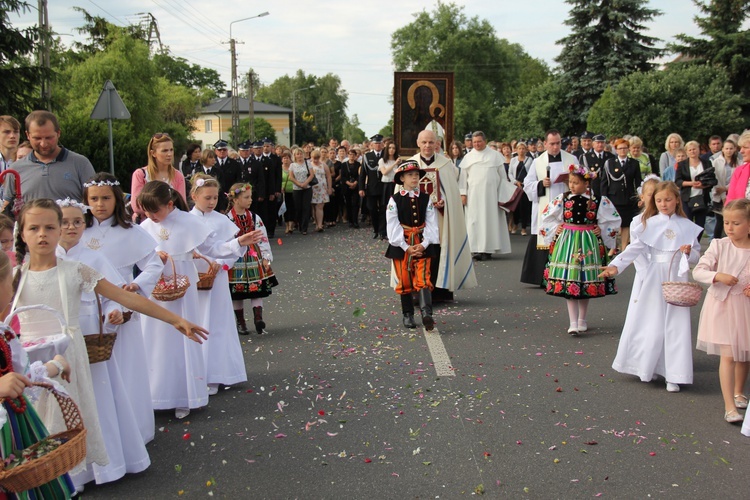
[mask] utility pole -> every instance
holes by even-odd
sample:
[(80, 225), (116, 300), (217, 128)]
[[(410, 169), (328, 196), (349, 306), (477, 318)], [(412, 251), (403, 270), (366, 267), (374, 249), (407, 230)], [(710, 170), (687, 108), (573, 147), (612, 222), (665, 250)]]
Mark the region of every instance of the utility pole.
[(255, 139), (254, 126), (254, 100), (253, 77), (253, 71), (251, 68), (248, 73), (248, 90), (249, 112), (249, 138), (251, 141)]
[(237, 75), (236, 48), (236, 41), (232, 38), (230, 40), (231, 62), (231, 78), (232, 82), (231, 97), (231, 120), (232, 140), (233, 146), (236, 146), (239, 128), (239, 109)]
[(50, 47), (51, 39), (48, 15), (47, 0), (38, 0), (39, 25), (40, 33), (40, 42), (38, 56), (38, 64), (42, 67), (41, 94), (42, 107), (51, 111), (50, 60)]
[(248, 17), (230, 22), (229, 29), (230, 38), (231, 66), (231, 76), (232, 82), (231, 97), (232, 119), (232, 123), (231, 125), (233, 145), (236, 146), (239, 129), (239, 103), (237, 73), (236, 42), (232, 35), (232, 25), (239, 22), (262, 17), (269, 16), (268, 11), (254, 16)]

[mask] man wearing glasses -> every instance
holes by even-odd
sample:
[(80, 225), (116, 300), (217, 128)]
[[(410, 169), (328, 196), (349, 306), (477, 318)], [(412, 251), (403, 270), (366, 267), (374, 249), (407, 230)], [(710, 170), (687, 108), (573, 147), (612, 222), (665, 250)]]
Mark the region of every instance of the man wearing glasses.
[[(27, 116), (25, 122), (26, 134), (33, 150), (29, 156), (14, 163), (13, 168), (19, 172), (21, 179), (21, 191), (24, 201), (39, 198), (61, 199), (70, 198), (81, 203), (83, 195), (83, 184), (96, 174), (90, 161), (83, 156), (67, 149), (59, 144), (61, 133), (57, 117), (52, 113), (38, 109)], [(15, 195), (15, 186), (9, 177), (4, 188), (4, 201), (11, 202)]]

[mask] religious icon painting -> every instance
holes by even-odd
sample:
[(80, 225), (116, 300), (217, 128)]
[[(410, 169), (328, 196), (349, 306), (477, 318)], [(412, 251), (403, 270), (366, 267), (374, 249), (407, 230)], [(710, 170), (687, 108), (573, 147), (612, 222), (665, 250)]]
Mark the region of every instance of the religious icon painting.
[(450, 72), (395, 72), (394, 77), (394, 138), (401, 154), (406, 156), (410, 156), (418, 152), (417, 143), (417, 136), (424, 130), (431, 130), (435, 133), (442, 148), (453, 140), (454, 73)]

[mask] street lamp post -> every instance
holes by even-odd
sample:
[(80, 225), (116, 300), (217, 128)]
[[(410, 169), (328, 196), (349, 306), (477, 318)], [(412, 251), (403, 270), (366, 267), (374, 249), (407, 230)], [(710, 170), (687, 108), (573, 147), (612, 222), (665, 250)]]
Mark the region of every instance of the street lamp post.
[[(236, 144), (239, 130), (239, 102), (237, 76), (236, 47), (236, 42), (232, 35), (232, 25), (243, 21), (268, 16), (270, 12), (264, 12), (257, 15), (240, 19), (230, 22), (229, 29), (230, 39), (231, 65), (232, 93), (231, 97), (232, 111), (232, 121), (231, 125), (232, 131), (232, 140)], [(249, 98), (249, 105), (252, 109), (253, 104), (252, 99), (252, 95)]]
[[(318, 104), (308, 109), (311, 111), (328, 105), (332, 102), (329, 100), (328, 101)], [(315, 114), (314, 117), (315, 123), (317, 127), (317, 114)]]
[(292, 91), (293, 103), (293, 109), (292, 130), (292, 145), (296, 145), (296, 93), (314, 88), (316, 86), (312, 85), (311, 86), (295, 90)]

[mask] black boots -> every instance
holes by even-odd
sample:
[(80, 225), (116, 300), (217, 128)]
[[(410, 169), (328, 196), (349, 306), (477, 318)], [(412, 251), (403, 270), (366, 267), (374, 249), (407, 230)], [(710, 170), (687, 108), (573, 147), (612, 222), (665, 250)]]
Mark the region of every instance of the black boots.
[(416, 324), (414, 318), (414, 306), (412, 300), (411, 294), (405, 294), (401, 296), (401, 301), (403, 316), (403, 325), (407, 328), (412, 329), (416, 328)]
[[(421, 312), (423, 325), (426, 331), (433, 331), (435, 323), (433, 316), (431, 291), (426, 288), (419, 291), (418, 296), (419, 304)], [(401, 301), (403, 316), (403, 323), (405, 327), (412, 329), (417, 327), (414, 319), (414, 303), (411, 294), (405, 294), (401, 296)]]
[(242, 309), (238, 310), (234, 310), (237, 325), (238, 333), (241, 335), (247, 335), (250, 333), (246, 325), (244, 317), (244, 310)]
[(253, 307), (254, 321), (255, 326), (257, 334), (262, 335), (260, 334), (266, 333), (265, 328), (266, 325), (262, 317), (262, 313), (263, 309), (262, 306)]
[(419, 299), (423, 325), (427, 331), (433, 331), (435, 323), (433, 317), (431, 292), (427, 287), (419, 291)]

